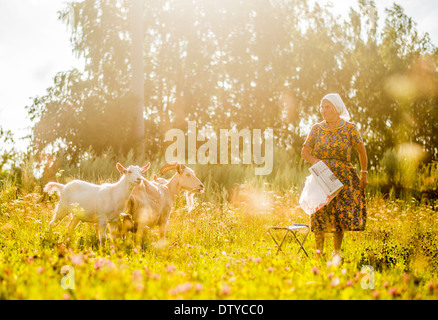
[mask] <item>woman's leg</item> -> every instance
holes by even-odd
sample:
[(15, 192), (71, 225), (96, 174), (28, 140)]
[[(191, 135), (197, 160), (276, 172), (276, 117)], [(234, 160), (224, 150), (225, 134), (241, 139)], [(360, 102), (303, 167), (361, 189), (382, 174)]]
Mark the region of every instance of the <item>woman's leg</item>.
[(324, 253), (323, 252), (324, 246), (324, 232), (315, 232), (315, 235), (316, 249), (319, 250), (320, 254)]
[(343, 239), (344, 234), (342, 230), (334, 233), (334, 253), (336, 254), (340, 254), (341, 247)]

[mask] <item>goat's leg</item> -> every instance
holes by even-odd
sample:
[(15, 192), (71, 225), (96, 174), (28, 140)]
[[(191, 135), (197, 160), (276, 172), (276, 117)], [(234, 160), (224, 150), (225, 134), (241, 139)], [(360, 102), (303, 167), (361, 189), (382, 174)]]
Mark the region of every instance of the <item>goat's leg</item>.
[(171, 212), (169, 209), (168, 211), (163, 214), (158, 223), (159, 229), (160, 238), (162, 239), (165, 237), (165, 233), (167, 225)]
[(165, 231), (167, 223), (168, 222), (164, 223), (159, 226), (159, 230), (160, 238), (161, 239), (165, 238)]
[(136, 232), (135, 225), (131, 215), (127, 214), (122, 214), (121, 216), (120, 231), (120, 235), (122, 238), (126, 238), (128, 231), (132, 231), (134, 233)]
[(70, 240), (71, 240), (74, 233), (74, 230), (76, 226), (80, 223), (80, 220), (75, 216), (73, 216), (73, 217), (69, 224), (68, 229), (68, 236)]
[(120, 221), (114, 221), (109, 223), (110, 236), (112, 241), (115, 242), (119, 237), (119, 233), (121, 228), (119, 228), (119, 227), (121, 223)]
[(94, 225), (94, 229), (96, 238), (99, 238), (99, 224), (97, 223), (92, 224)]
[(48, 233), (51, 234), (52, 229), (56, 227), (69, 212), (69, 209), (64, 206), (61, 204), (60, 206), (59, 202), (57, 206), (56, 206), (52, 220), (49, 222), (49, 226)]
[(136, 243), (140, 245), (144, 244), (143, 243), (144, 234), (145, 228), (146, 227), (144, 223), (138, 223), (136, 235)]
[(99, 239), (100, 247), (101, 247), (106, 243), (107, 239), (106, 230), (107, 232), (107, 221), (103, 219), (98, 219), (99, 235)]

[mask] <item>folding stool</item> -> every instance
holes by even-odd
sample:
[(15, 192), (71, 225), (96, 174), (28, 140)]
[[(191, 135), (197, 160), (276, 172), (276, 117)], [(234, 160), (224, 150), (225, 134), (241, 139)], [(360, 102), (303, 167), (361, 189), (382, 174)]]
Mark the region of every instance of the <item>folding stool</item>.
[[(288, 234), (291, 233), (300, 246), (298, 253), (302, 250), (303, 250), (307, 257), (309, 257), (303, 245), (310, 231), (310, 226), (306, 224), (300, 224), (296, 223), (298, 224), (293, 224), (287, 227), (270, 227), (268, 228), (268, 232), (278, 247), (276, 254), (280, 251), (282, 251), (281, 248)], [(274, 236), (272, 232), (274, 230), (286, 230), (286, 233), (285, 233), (283, 238), (279, 244)], [(303, 229), (301, 228), (307, 228), (307, 232), (306, 232), (302, 241), (299, 240), (296, 233), (299, 229)]]

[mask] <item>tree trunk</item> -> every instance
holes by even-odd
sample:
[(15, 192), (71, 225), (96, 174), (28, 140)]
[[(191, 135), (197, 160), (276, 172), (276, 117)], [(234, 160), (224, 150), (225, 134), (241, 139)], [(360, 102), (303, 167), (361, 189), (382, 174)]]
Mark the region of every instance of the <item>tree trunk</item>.
[(144, 9), (143, 0), (131, 0), (131, 27), (132, 45), (131, 54), (132, 76), (132, 90), (138, 100), (134, 114), (132, 134), (133, 138), (133, 145), (136, 156), (140, 158), (144, 157), (145, 134), (143, 112), (144, 114), (144, 87), (143, 44), (143, 7)]

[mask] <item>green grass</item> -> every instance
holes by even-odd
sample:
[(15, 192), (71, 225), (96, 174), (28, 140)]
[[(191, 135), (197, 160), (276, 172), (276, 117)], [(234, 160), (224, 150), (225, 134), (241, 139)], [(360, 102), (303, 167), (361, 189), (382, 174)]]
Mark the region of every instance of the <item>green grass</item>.
[[(159, 241), (157, 231), (152, 229), (142, 248), (135, 244), (132, 235), (100, 249), (93, 225), (80, 224), (72, 241), (66, 242), (67, 220), (57, 226), (51, 240), (46, 233), (51, 218), (55, 201), (39, 193), (23, 193), (12, 185), (2, 187), (0, 198), (0, 299), (222, 299), (438, 299), (438, 216), (431, 206), (413, 201), (385, 200), (377, 196), (368, 198), (368, 220), (366, 232), (346, 232), (342, 253), (344, 258), (341, 267), (328, 266), (325, 257), (316, 258), (314, 234), (310, 234), (305, 246), (311, 258), (306, 258), (303, 253), (297, 254), (298, 244), (289, 241), (281, 254), (276, 254), (277, 248), (267, 232), (269, 226), (295, 223), (309, 223), (309, 217), (298, 207), (296, 191), (275, 192), (262, 188), (242, 188), (228, 200), (217, 201), (208, 193), (196, 197), (197, 206), (190, 214), (186, 211), (184, 198), (178, 198), (168, 225), (166, 241)], [(74, 267), (74, 290), (66, 290), (61, 287), (62, 267), (67, 265)], [(361, 286), (370, 274), (361, 273), (362, 266), (371, 265), (374, 270), (374, 289), (365, 289)], [(333, 239), (328, 235), (325, 252), (331, 252)]]

